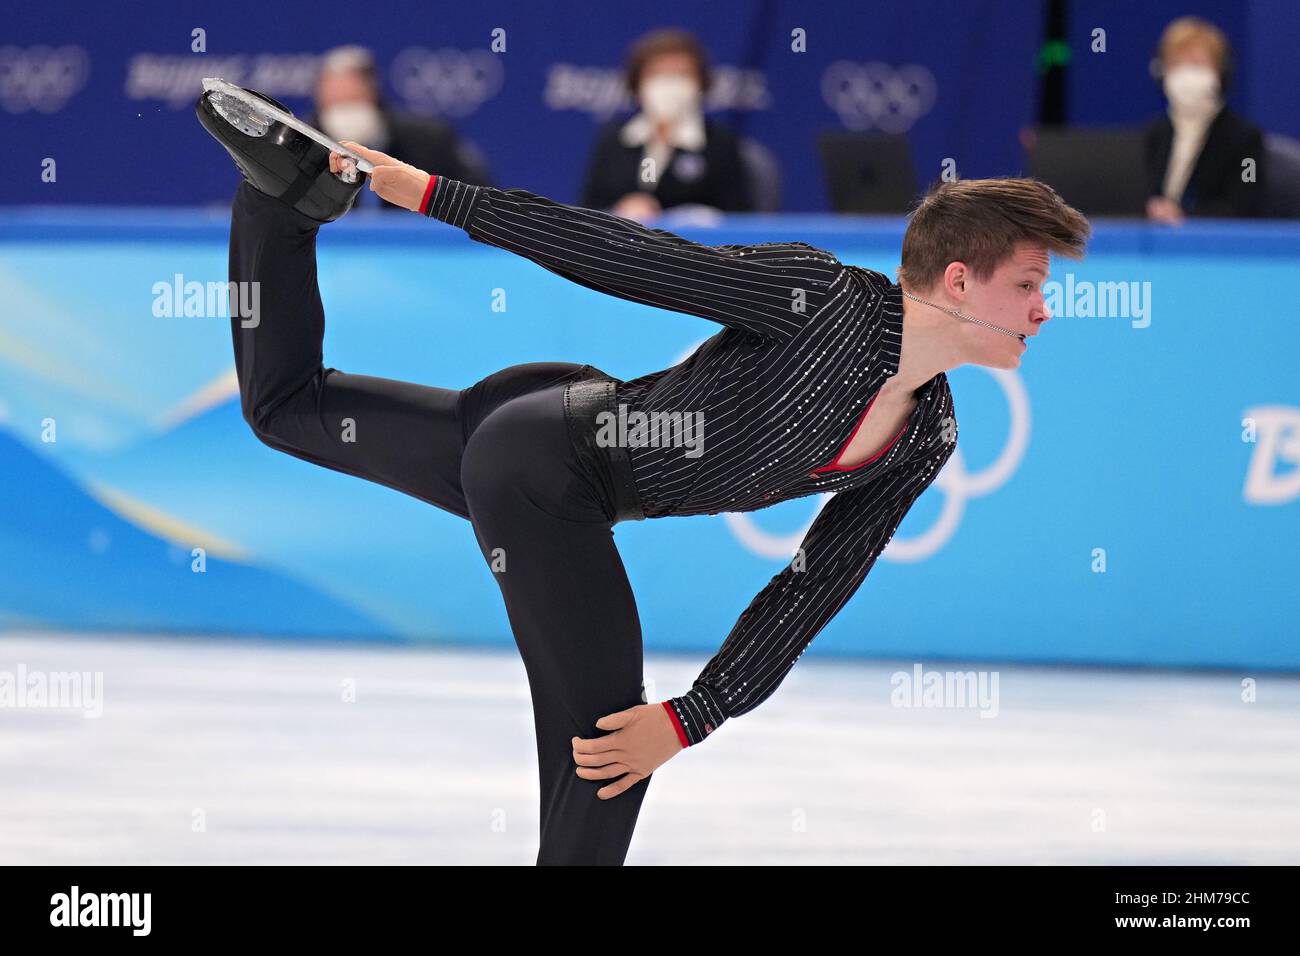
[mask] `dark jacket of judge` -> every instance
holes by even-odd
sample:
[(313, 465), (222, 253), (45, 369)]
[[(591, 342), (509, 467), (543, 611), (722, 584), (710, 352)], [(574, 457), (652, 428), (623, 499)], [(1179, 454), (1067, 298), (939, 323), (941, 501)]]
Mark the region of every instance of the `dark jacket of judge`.
[[(1180, 202), (1185, 214), (1190, 216), (1244, 218), (1266, 215), (1263, 200), (1264, 165), (1262, 132), (1257, 127), (1225, 106), (1210, 123), (1200, 152), (1194, 163)], [(1171, 153), (1174, 132), (1172, 122), (1166, 114), (1146, 125), (1144, 136), (1148, 196), (1163, 195), (1163, 184)], [(1250, 158), (1256, 162), (1254, 181), (1243, 181), (1243, 160)]]
[(643, 145), (623, 145), (619, 137), (625, 121), (606, 124), (599, 132), (590, 157), (578, 205), (594, 209), (609, 209), (625, 195), (638, 190), (650, 192), (664, 209), (690, 203), (708, 205), (723, 211), (746, 212), (754, 208), (747, 175), (741, 156), (738, 136), (726, 126), (709, 117), (704, 117), (705, 143), (701, 152), (674, 148), (667, 165), (655, 184), (640, 182)]

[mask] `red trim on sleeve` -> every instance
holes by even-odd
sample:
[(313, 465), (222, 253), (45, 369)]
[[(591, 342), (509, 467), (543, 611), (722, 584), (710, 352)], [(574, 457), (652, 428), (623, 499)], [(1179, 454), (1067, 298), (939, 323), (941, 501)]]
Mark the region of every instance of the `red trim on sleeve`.
[(661, 703), (671, 718), (678, 737), (684, 749), (690, 746), (689, 740), (674, 710), (669, 701), (665, 701)]
[(437, 178), (437, 174), (431, 174), (429, 181), (419, 207), (420, 214), (428, 215), (428, 208), (434, 189)]

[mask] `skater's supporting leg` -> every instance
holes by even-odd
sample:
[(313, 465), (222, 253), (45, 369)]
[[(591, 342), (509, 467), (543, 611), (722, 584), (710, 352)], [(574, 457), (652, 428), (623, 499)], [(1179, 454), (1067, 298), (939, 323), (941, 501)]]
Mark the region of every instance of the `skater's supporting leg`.
[(572, 453), (562, 410), (562, 387), (534, 392), (503, 405), (482, 422), (467, 442), (462, 477), (476, 537), (502, 591), (512, 629), (528, 675), (534, 708), (541, 790), (541, 839), (537, 864), (622, 864), (650, 778), (643, 779), (618, 796), (603, 800), (595, 794), (612, 780), (590, 780), (577, 776), (571, 740), (604, 735), (594, 723), (606, 714), (641, 704), (643, 667), (642, 636), (634, 596), (596, 488)]

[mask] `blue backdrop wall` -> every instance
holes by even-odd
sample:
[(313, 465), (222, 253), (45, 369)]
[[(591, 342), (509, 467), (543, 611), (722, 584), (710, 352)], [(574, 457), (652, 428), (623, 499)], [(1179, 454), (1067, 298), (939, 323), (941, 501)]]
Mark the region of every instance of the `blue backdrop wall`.
[[(1300, 226), (1221, 223), (1168, 232), (1141, 225), (1102, 224), (1085, 263), (1057, 262), (1047, 289), (1056, 313), (1014, 373), (962, 367), (950, 374), (962, 436), (955, 455), (915, 507), (857, 595), (814, 643), (810, 653), (1299, 668), (1300, 412), (1300, 327), (1287, 309), (1300, 251)], [(228, 314), (166, 315), (176, 283), (224, 283), (229, 214), (69, 210), (0, 212), (0, 477), (0, 625), (470, 641), (512, 646), (499, 592), (464, 521), (392, 490), (281, 455), (258, 442), (239, 415)], [(589, 362), (625, 379), (676, 363), (717, 328), (708, 321), (602, 296), (422, 217), (354, 214), (323, 230), (319, 245), (327, 365), (345, 370), (460, 388), (507, 364), (544, 360)], [(712, 654), (755, 593), (786, 563), (821, 502), (811, 497), (755, 513), (620, 523), (615, 533), (639, 599), (647, 646)], [(687, 234), (709, 244), (798, 238), (892, 275), (903, 221), (750, 216), (750, 221)], [(507, 312), (491, 310), (495, 288), (508, 289)]]
[[(1043, 4), (1035, 0), (928, 0), (894, 3), (741, 0), (712, 4), (670, 0), (655, 4), (558, 2), (390, 4), (381, 16), (358, 16), (356, 5), (335, 1), (275, 4), (230, 0), (198, 7), (161, 1), (96, 6), (66, 1), (12, 6), (6, 13), (0, 104), (11, 162), (0, 202), (191, 204), (223, 200), (227, 171), (215, 161), (191, 110), (205, 75), (218, 75), (269, 93), (305, 113), (319, 54), (338, 43), (371, 45), (383, 66), (386, 93), (401, 107), (451, 120), (486, 152), (499, 185), (520, 187), (573, 201), (597, 124), (627, 113), (619, 76), (625, 48), (644, 30), (672, 23), (698, 31), (720, 69), (711, 109), (773, 150), (784, 166), (788, 210), (827, 210), (826, 187), (813, 145), (820, 130), (886, 130), (910, 135), (919, 182), (930, 182), (951, 157), (964, 177), (1011, 174), (1024, 170), (1017, 132), (1039, 115), (1037, 57), (1043, 34)], [(1162, 109), (1159, 91), (1146, 70), (1162, 25), (1183, 12), (1198, 12), (1220, 23), (1237, 46), (1240, 69), (1232, 103), (1267, 128), (1300, 136), (1294, 91), (1300, 87), (1300, 62), (1293, 54), (1300, 31), (1300, 8), (1289, 0), (1165, 0), (1137, 5), (1120, 0), (1078, 0), (1070, 7), (1070, 119), (1083, 124), (1138, 123)], [(1090, 52), (1092, 29), (1107, 29), (1106, 54)], [(506, 52), (490, 52), (493, 30), (504, 30)], [(57, 161), (57, 181), (42, 181), (42, 163)], [(807, 52), (792, 52), (792, 32), (803, 30)], [(204, 52), (193, 52), (195, 30), (203, 30)]]
[[(955, 157), (965, 176), (1001, 174), (1019, 163), (1016, 130), (1035, 114), (1036, 88), (1032, 64), (1041, 29), (1038, 4), (987, 0), (930, 0), (920, 4), (799, 3), (788, 0), (741, 0), (712, 4), (670, 0), (657, 4), (558, 2), (390, 4), (381, 16), (359, 15), (356, 5), (332, 0), (309, 4), (227, 0), (201, 8), (158, 2), (103, 6), (63, 3), (18, 6), (5, 17), (13, 94), (3, 103), (21, 175), (10, 181), (6, 202), (196, 203), (224, 199), (226, 178), (192, 112), (203, 76), (216, 75), (270, 94), (300, 113), (307, 111), (318, 54), (337, 43), (366, 43), (383, 63), (386, 91), (400, 107), (450, 119), (486, 152), (499, 185), (523, 187), (564, 200), (574, 200), (596, 127), (629, 105), (619, 83), (626, 47), (654, 26), (680, 25), (698, 32), (720, 70), (711, 110), (772, 148), (785, 166), (788, 209), (828, 209), (813, 137), (822, 129), (880, 129), (912, 133), (922, 182), (936, 177), (942, 158)], [(58, 160), (58, 184), (40, 182), (40, 163), (49, 156)], [(489, 51), (494, 29), (504, 31), (505, 52)], [(794, 30), (805, 32), (807, 52), (792, 52)], [(202, 29), (206, 52), (191, 52), (193, 31)]]

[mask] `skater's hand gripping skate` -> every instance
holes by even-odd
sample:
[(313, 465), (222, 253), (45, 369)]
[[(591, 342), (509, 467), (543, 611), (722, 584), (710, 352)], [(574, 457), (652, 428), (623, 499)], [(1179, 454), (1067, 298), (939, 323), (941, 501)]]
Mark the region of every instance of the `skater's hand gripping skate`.
[[(412, 211), (418, 211), (430, 179), (430, 174), (379, 151), (369, 149), (351, 141), (340, 141), (341, 144), (357, 152), (374, 166), (370, 179), (370, 189), (389, 202)], [(330, 157), (331, 172), (340, 173), (345, 156), (332, 150)]]
[(578, 765), (576, 774), (584, 779), (599, 780), (622, 777), (597, 792), (599, 799), (609, 799), (620, 794), (650, 774), (683, 749), (666, 711), (660, 703), (639, 705), (601, 717), (596, 723), (597, 728), (613, 732), (594, 738), (572, 738), (574, 761)]

